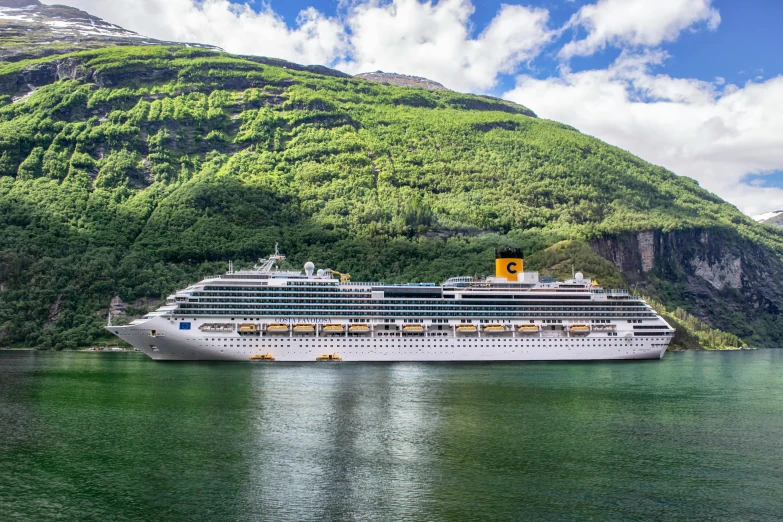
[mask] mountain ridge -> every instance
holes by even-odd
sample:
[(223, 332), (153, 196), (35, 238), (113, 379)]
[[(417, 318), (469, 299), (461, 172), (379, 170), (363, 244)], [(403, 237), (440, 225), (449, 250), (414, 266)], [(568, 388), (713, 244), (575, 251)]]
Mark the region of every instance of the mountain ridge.
[(13, 62), (114, 45), (181, 45), (220, 51), (217, 47), (207, 45), (169, 42), (153, 39), (125, 29), (79, 9), (62, 5), (48, 5), (35, 0), (0, 0), (0, 36), (4, 44), (0, 47), (0, 62)]
[(4, 7), (13, 8), (17, 9), (27, 7), (41, 7), (44, 5), (38, 0), (0, 0), (0, 7)]
[(380, 71), (361, 73), (353, 77), (375, 82), (402, 87), (413, 87), (428, 90), (450, 90), (441, 84), (432, 80), (426, 78), (396, 73), (391, 73)]

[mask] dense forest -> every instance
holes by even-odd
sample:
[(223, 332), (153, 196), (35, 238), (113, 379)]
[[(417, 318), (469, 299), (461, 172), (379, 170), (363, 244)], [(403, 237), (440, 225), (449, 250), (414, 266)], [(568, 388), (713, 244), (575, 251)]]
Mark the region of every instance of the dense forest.
[[(500, 100), (452, 92), (396, 87), (275, 62), (186, 47), (111, 47), (0, 65), (0, 345), (72, 349), (106, 338), (103, 328), (113, 298), (129, 304), (128, 314), (140, 314), (170, 292), (205, 275), (224, 271), (229, 258), (244, 267), (272, 251), (277, 241), (296, 267), (308, 260), (352, 274), (355, 280), (440, 281), (455, 275), (489, 274), (496, 246), (520, 246), (530, 255), (530, 266), (555, 275), (573, 265), (606, 286), (626, 286), (632, 281), (588, 246), (600, 238), (641, 231), (718, 230), (729, 243), (752, 245), (778, 265), (783, 257), (783, 232), (758, 224), (693, 181), (650, 164), (565, 125), (537, 118), (531, 109)], [(698, 297), (658, 267), (639, 286), (672, 309), (686, 330), (729, 328), (712, 322), (708, 312), (689, 315)], [(744, 331), (734, 332), (758, 346), (781, 343), (779, 303), (774, 296), (744, 314)], [(739, 338), (714, 334), (709, 342), (689, 336), (687, 346), (739, 345)]]

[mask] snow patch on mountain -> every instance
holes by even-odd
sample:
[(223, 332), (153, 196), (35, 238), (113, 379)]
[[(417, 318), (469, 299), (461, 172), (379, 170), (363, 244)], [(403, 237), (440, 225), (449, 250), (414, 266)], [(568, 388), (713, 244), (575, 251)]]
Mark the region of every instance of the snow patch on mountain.
[(751, 216), (752, 218), (760, 223), (771, 219), (776, 216), (783, 214), (783, 210), (774, 210), (771, 212), (766, 212), (762, 214), (755, 216)]
[(76, 9), (60, 9), (56, 11), (42, 6), (31, 5), (22, 7), (8, 7), (0, 6), (0, 20), (31, 23), (40, 23), (48, 26), (53, 33), (115, 37), (148, 39), (143, 36), (85, 13)]
[(0, 20), (18, 21), (33, 22), (35, 14), (33, 11), (37, 8), (35, 6), (31, 6), (20, 8), (0, 7)]
[(754, 216), (751, 218), (758, 222), (763, 222), (768, 220), (779, 215), (783, 214), (783, 210), (779, 210), (775, 211), (769, 212)]
[(14, 40), (14, 46), (0, 46), (0, 62), (13, 62), (22, 60), (39, 58), (45, 56), (114, 45), (182, 45), (204, 49), (221, 51), (215, 47), (206, 45), (161, 41), (142, 35), (106, 21), (81, 10), (70, 6), (41, 4), (38, 0), (0, 0), (0, 35)]

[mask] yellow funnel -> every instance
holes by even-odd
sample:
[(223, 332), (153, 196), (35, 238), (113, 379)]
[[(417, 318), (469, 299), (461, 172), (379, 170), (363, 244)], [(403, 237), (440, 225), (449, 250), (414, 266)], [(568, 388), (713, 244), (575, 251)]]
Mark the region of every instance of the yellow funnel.
[(521, 249), (513, 248), (496, 249), (496, 277), (503, 278), (513, 282), (518, 281), (518, 276), (523, 273), (524, 267), (523, 257)]

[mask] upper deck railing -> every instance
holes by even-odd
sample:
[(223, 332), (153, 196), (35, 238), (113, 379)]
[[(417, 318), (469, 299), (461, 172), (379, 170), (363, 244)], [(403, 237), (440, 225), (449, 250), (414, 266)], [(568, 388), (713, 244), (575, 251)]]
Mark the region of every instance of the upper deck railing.
[[(626, 289), (612, 289), (594, 288), (586, 285), (579, 288), (572, 286), (560, 287), (558, 283), (528, 284), (511, 283), (507, 284), (482, 281), (476, 281), (471, 277), (453, 277), (444, 282), (441, 287), (458, 288), (462, 291), (478, 291), (491, 289), (498, 290), (509, 290), (569, 292), (588, 292), (594, 294), (598, 294), (618, 296), (627, 296), (630, 292)], [(437, 287), (436, 283), (406, 283), (362, 282), (340, 282), (333, 278), (322, 278), (312, 279), (304, 278), (295, 278), (300, 282), (329, 283), (341, 287), (407, 287), (416, 288)], [(248, 279), (274, 279), (266, 274), (262, 274), (233, 273), (231, 274), (223, 274), (206, 277), (203, 281), (219, 279), (227, 280)]]
[(444, 282), (442, 286), (449, 286), (457, 284), (461, 284), (474, 282), (474, 278), (467, 276), (460, 277), (453, 277)]
[(629, 291), (626, 289), (602, 289), (600, 288), (596, 289), (594, 288), (589, 290), (591, 293), (600, 294), (626, 295), (629, 295)]

